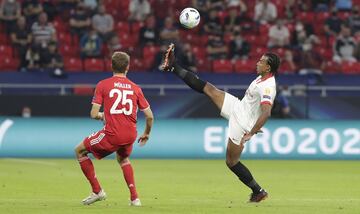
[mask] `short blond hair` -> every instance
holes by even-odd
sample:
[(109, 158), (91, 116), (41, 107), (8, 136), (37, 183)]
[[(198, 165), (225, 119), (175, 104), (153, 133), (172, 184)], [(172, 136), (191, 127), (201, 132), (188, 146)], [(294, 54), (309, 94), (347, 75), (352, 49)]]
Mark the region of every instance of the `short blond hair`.
[(112, 66), (113, 72), (118, 73), (125, 73), (129, 64), (130, 58), (130, 57), (127, 53), (123, 52), (114, 52), (112, 56)]

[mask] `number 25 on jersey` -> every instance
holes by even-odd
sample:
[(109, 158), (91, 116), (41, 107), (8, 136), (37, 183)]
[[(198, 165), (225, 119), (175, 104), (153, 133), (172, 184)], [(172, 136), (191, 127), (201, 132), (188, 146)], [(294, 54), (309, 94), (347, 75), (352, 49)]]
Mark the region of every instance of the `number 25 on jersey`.
[[(111, 98), (115, 96), (116, 93), (117, 95), (116, 99), (110, 110), (110, 114), (120, 114), (131, 115), (133, 110), (133, 101), (126, 96), (131, 95), (135, 94), (134, 93), (133, 91), (129, 90), (120, 90), (115, 88), (110, 91), (109, 96)], [(117, 108), (120, 102), (123, 107), (124, 108), (118, 109)], [(128, 106), (125, 105), (128, 104)]]

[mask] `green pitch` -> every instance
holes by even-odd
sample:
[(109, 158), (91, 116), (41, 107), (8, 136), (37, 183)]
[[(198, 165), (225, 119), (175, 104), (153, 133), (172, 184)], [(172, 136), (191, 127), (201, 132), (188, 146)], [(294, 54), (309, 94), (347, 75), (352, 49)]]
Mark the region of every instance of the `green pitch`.
[(133, 160), (138, 191), (144, 207), (128, 207), (128, 200), (129, 195), (120, 169), (115, 160), (94, 161), (97, 172), (97, 176), (108, 195), (108, 199), (89, 206), (82, 205), (80, 201), (90, 193), (90, 188), (78, 165), (75, 160), (44, 159), (0, 159), (0, 212), (5, 214), (14, 213), (42, 213), (46, 214), (61, 213), (87, 213), (176, 213), (184, 214), (193, 213), (202, 213), (206, 214), (215, 213), (241, 213), (245, 214), (258, 213), (281, 214), (297, 213), (301, 214), (312, 213), (336, 214), (349, 213), (360, 213), (360, 161), (272, 161), (266, 160), (262, 161), (246, 160), (245, 164), (250, 168), (258, 182), (269, 192), (269, 198), (260, 204), (251, 204), (247, 203), (250, 191), (227, 169), (223, 160)]

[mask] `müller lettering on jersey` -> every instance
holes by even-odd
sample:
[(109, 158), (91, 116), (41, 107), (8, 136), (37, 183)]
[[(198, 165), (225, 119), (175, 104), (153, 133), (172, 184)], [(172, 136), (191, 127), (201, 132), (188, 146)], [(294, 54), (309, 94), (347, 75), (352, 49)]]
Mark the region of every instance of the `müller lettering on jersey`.
[(115, 82), (114, 85), (114, 87), (121, 88), (131, 89), (131, 85), (130, 84), (126, 84), (118, 82)]

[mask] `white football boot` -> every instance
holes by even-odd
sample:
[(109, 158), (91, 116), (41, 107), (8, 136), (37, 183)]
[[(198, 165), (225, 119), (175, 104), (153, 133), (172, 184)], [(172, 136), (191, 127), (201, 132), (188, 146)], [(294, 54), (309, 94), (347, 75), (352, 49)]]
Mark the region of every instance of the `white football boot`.
[(85, 205), (89, 205), (93, 203), (98, 201), (105, 200), (107, 196), (106, 195), (106, 194), (104, 190), (102, 190), (97, 194), (93, 192), (86, 198), (82, 200), (82, 203)]
[(141, 202), (139, 198), (135, 198), (137, 199), (130, 201), (130, 205), (129, 203), (130, 206), (134, 206), (138, 207), (141, 206)]

